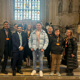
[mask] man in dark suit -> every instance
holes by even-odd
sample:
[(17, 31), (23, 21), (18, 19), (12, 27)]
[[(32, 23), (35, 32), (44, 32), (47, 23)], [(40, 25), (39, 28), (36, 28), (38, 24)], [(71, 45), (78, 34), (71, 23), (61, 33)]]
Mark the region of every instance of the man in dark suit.
[(4, 60), (2, 65), (2, 69), (1, 72), (5, 74), (9, 73), (5, 70), (6, 68), (8, 57), (9, 56), (11, 56), (12, 44), (12, 34), (9, 28), (8, 29), (9, 25), (9, 24), (6, 20), (3, 24), (3, 28), (1, 29), (0, 30), (0, 64), (4, 53)]
[(17, 61), (18, 61), (17, 68), (17, 72), (21, 74), (23, 74), (21, 71), (22, 60), (23, 58), (24, 48), (26, 44), (26, 40), (25, 35), (22, 31), (22, 25), (19, 24), (17, 27), (17, 33), (13, 33), (12, 37), (13, 49), (13, 65), (12, 63), (13, 76), (16, 76), (16, 69), (15, 69)]
[[(17, 23), (15, 23), (13, 29), (11, 30), (13, 35), (13, 33), (17, 33), (17, 25), (18, 27)], [(11, 66), (12, 68), (13, 57), (11, 59)], [(17, 65), (17, 64), (16, 63), (16, 65)]]

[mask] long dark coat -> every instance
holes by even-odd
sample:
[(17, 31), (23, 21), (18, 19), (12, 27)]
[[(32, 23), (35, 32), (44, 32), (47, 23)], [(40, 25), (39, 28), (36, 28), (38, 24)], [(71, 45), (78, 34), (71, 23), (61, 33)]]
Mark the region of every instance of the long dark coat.
[[(77, 41), (74, 37), (70, 39), (67, 44), (67, 48), (65, 48), (65, 56), (64, 57), (65, 61), (63, 62), (66, 62), (62, 64), (66, 64), (68, 69), (74, 69), (78, 68), (77, 53)], [(70, 55), (72, 54), (76, 55), (73, 57)], [(65, 44), (66, 38), (65, 40), (64, 38), (64, 46)]]
[[(0, 29), (0, 57), (2, 57), (4, 53), (5, 46), (6, 38), (8, 36), (6, 36), (4, 28)], [(8, 29), (9, 33), (8, 35), (9, 37), (9, 52), (8, 56), (12, 56), (12, 34), (10, 30), (11, 29)]]

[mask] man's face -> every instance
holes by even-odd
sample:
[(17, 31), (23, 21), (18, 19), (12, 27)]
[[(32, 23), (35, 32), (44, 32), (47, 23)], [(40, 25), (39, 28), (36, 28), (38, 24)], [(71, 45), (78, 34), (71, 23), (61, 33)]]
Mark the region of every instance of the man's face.
[(59, 30), (56, 30), (55, 33), (56, 36), (59, 36), (60, 32)]
[(23, 30), (22, 29), (21, 27), (18, 27), (17, 30), (19, 33)]
[(8, 29), (9, 26), (8, 23), (4, 23), (3, 27), (6, 29)]
[(17, 26), (19, 25), (15, 25), (14, 28), (17, 32)]
[(48, 32), (52, 32), (53, 31), (52, 27), (49, 27), (48, 30)]
[(39, 22), (36, 26), (37, 30), (41, 30), (42, 27), (40, 23)]

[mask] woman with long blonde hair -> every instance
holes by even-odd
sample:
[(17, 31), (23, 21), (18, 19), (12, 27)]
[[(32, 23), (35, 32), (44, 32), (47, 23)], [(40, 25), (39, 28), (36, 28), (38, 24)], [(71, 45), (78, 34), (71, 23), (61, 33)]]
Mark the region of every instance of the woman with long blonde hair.
[(74, 69), (78, 68), (77, 55), (77, 41), (75, 37), (73, 37), (73, 33), (72, 30), (68, 29), (66, 32), (66, 38), (64, 39), (65, 53), (63, 54), (64, 56), (65, 61), (67, 68), (67, 72), (66, 70), (67, 74), (65, 75), (69, 76), (73, 76), (74, 74), (73, 73), (73, 69)]
[(27, 29), (24, 31), (26, 35), (26, 43), (27, 41), (24, 53), (25, 59), (26, 57), (27, 67), (30, 67), (30, 61), (32, 58), (32, 51), (29, 49), (28, 42), (29, 37), (32, 31), (31, 26), (32, 25), (28, 24)]

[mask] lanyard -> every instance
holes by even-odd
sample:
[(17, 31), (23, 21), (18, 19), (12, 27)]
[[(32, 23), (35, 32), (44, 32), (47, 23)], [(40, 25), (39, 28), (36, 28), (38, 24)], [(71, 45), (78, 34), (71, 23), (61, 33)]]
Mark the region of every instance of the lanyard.
[(8, 36), (8, 32), (6, 32), (7, 37), (6, 40), (9, 40)]
[(8, 32), (6, 31), (7, 39), (8, 37)]
[(39, 41), (39, 39), (40, 31), (35, 32), (37, 33), (37, 41)]
[(59, 37), (58, 36), (56, 45), (59, 46), (60, 45), (59, 41)]
[(57, 39), (57, 43), (59, 43), (59, 36)]

